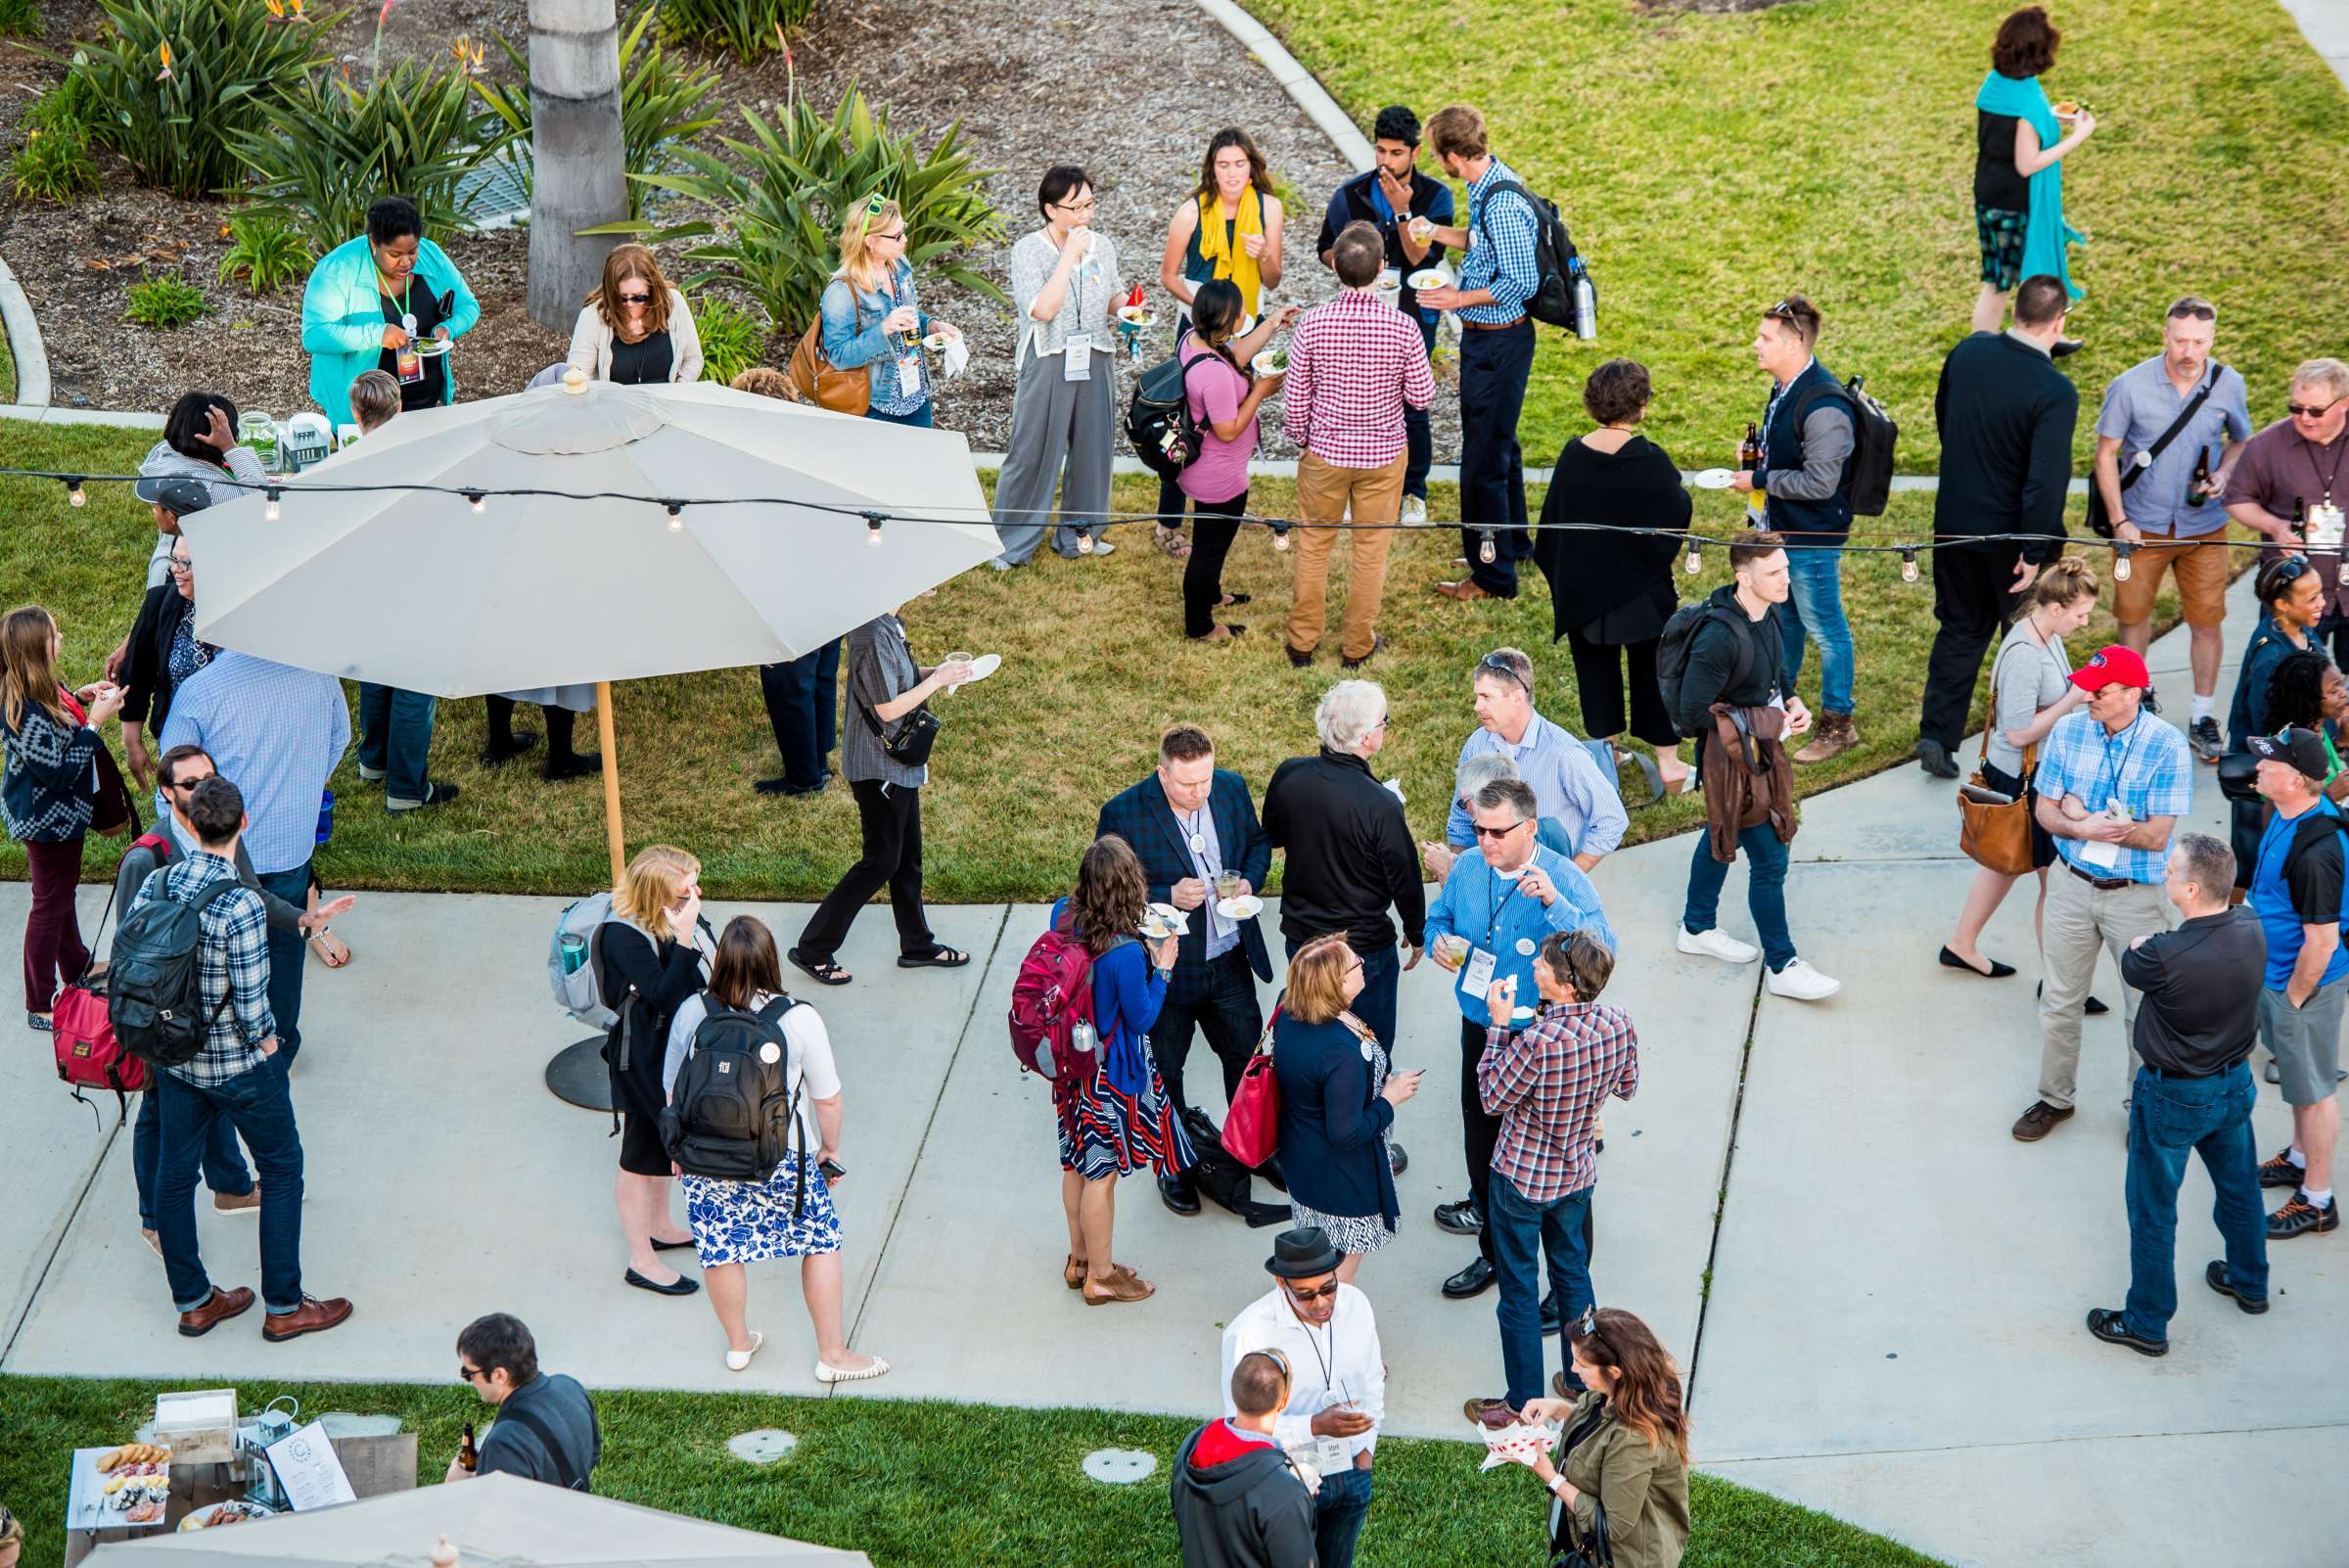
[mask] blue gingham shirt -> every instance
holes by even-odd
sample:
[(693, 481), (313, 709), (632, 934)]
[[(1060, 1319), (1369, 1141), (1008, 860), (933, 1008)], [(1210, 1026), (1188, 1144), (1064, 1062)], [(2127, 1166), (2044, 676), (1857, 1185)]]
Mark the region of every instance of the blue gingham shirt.
[[(1494, 731), (1478, 728), (1463, 745), (1454, 770), (1479, 754), (1496, 751), (1514, 760), (1520, 779), (1535, 791), (1539, 817), (1556, 819), (1567, 833), (1575, 854), (1606, 855), (1619, 847), (1630, 823), (1615, 784), (1604, 776), (1585, 743), (1536, 713), (1519, 742), (1513, 746)], [(1472, 812), (1455, 798), (1445, 830), (1448, 844), (1465, 849), (1474, 843)]]
[[(2040, 753), (2034, 783), (2038, 795), (2050, 800), (2075, 795), (2094, 816), (2117, 799), (2137, 823), (2157, 816), (2183, 817), (2191, 810), (2193, 765), (2188, 742), (2179, 729), (2142, 711), (2128, 728), (2114, 736), (2083, 707), (2058, 720)], [(2096, 879), (2121, 878), (2156, 886), (2164, 881), (2167, 847), (2144, 851), (2121, 846), (2117, 861), (2107, 867), (2081, 859), (2091, 842), (2058, 836), (2053, 843), (2066, 863)]]
[[(1595, 887), (1571, 859), (1539, 847), (1529, 864), (1542, 870), (1559, 892), (1548, 906), (1521, 891), (1518, 881), (1495, 871), (1480, 853), (1458, 855), (1426, 918), (1427, 941), (1446, 934), (1456, 936), (1497, 958), (1492, 981), (1516, 978), (1518, 1006), (1534, 1006), (1538, 994), (1531, 967), (1543, 940), (1552, 933), (1588, 930), (1614, 953), (1618, 939), (1605, 917)], [(1465, 1019), (1490, 1026), (1488, 1002), (1481, 992), (1473, 995), (1459, 990), (1462, 967), (1450, 975), (1455, 1001)]]
[[(239, 786), (250, 821), (244, 840), (256, 873), (264, 876), (299, 868), (313, 857), (323, 791), (351, 737), (348, 706), (336, 678), (224, 649), (175, 692), (157, 754), (180, 744), (200, 745), (213, 760), (218, 774)], [(170, 804), (158, 792), (157, 814), (167, 818)]]
[(265, 906), (259, 893), (243, 886), (232, 860), (201, 850), (148, 875), (131, 906), (134, 910), (165, 896), (182, 903), (192, 902), (216, 882), (238, 883), (237, 891), (215, 899), (200, 915), (199, 992), (208, 1027), (204, 1047), (190, 1063), (161, 1069), (197, 1086), (217, 1086), (249, 1071), (266, 1059), (257, 1047), (277, 1033), (268, 997), (270, 972)]
[(1522, 183), (1512, 169), (1494, 157), (1484, 174), (1470, 183), (1468, 231), (1471, 242), (1458, 273), (1461, 290), (1488, 289), (1496, 302), (1462, 307), (1457, 312), (1462, 320), (1497, 325), (1509, 323), (1525, 314), (1525, 305), (1539, 288), (1538, 228), (1531, 203), (1510, 196), (1486, 210), (1486, 197), (1494, 185), (1504, 181)]

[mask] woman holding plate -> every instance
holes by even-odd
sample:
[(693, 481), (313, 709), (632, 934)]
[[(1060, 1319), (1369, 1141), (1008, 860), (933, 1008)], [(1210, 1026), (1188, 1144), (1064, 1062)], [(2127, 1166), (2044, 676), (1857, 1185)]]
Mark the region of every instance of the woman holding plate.
[(480, 305), (444, 250), (423, 236), (422, 216), (414, 203), (402, 196), (386, 196), (369, 207), (366, 231), (329, 253), (311, 272), (303, 295), (301, 345), (311, 355), (311, 397), (332, 423), (345, 420), (351, 385), (364, 371), (381, 368), (398, 381), (403, 411), (438, 406), (454, 400), (454, 386), (448, 367), (448, 346), (480, 320)]
[[(1530, 1400), (1519, 1414), (1526, 1423), (1560, 1425), (1560, 1449), (1555, 1460), (1541, 1451), (1510, 1454), (1529, 1467), (1551, 1495), (1552, 1551), (1583, 1544), (1586, 1557), (1621, 1568), (1677, 1568), (1689, 1536), (1689, 1424), (1680, 1370), (1647, 1324), (1626, 1310), (1593, 1307), (1565, 1327), (1571, 1371), (1552, 1382), (1561, 1397)], [(1608, 1552), (1591, 1549), (1602, 1524)]]
[(840, 237), (841, 264), (820, 298), (824, 358), (837, 369), (866, 368), (871, 382), (866, 418), (928, 428), (933, 425), (932, 388), (923, 353), (924, 346), (944, 346), (961, 336), (949, 323), (933, 323), (917, 302), (912, 269), (905, 256), (908, 229), (898, 204), (875, 193), (848, 215)]
[(1273, 333), (1296, 313), (1294, 305), (1269, 314), (1243, 337), (1233, 337), (1245, 314), (1241, 291), (1230, 281), (1216, 279), (1202, 284), (1192, 303), (1193, 330), (1182, 339), (1176, 353), (1183, 364), (1186, 398), (1202, 438), (1200, 454), (1175, 476), (1178, 494), (1194, 502), (1201, 519), (1196, 546), (1189, 551), (1182, 583), (1185, 635), (1195, 641), (1229, 642), (1245, 626), (1216, 622), (1219, 608), (1248, 603), (1248, 595), (1222, 593), (1221, 573), (1245, 512), (1249, 486), (1249, 462), (1259, 443), (1258, 409), (1280, 389), (1284, 374), (1272, 368), (1260, 375), (1251, 367), (1267, 348)]

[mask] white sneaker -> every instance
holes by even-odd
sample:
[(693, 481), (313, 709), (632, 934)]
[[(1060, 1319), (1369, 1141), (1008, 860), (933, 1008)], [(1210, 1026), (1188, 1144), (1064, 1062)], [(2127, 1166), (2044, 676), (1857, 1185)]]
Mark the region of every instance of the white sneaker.
[(1761, 953), (1757, 947), (1729, 937), (1718, 928), (1692, 934), (1682, 926), (1677, 926), (1676, 949), (1685, 954), (1713, 957), (1727, 963), (1741, 965), (1755, 962)]
[(1406, 528), (1423, 528), (1428, 526), (1428, 514), (1425, 500), (1417, 496), (1405, 495), (1402, 502), (1400, 521), (1401, 526)]
[(1841, 991), (1841, 982), (1822, 974), (1798, 956), (1790, 961), (1781, 969), (1767, 975), (1767, 988), (1773, 994), (1805, 1001), (1823, 999)]

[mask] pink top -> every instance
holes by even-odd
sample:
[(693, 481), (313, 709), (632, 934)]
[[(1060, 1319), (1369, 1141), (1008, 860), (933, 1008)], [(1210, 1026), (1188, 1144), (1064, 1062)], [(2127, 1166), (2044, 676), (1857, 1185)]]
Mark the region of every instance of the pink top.
[[(1201, 453), (1178, 477), (1179, 487), (1191, 498), (1210, 504), (1227, 502), (1249, 488), (1248, 463), (1259, 445), (1258, 418), (1252, 416), (1236, 440), (1226, 441), (1215, 435), (1210, 423), (1233, 420), (1252, 384), (1249, 379), (1193, 336), (1186, 336), (1178, 352), (1185, 366), (1188, 405), (1203, 438)], [(1187, 368), (1202, 357), (1209, 361), (1203, 368)]]

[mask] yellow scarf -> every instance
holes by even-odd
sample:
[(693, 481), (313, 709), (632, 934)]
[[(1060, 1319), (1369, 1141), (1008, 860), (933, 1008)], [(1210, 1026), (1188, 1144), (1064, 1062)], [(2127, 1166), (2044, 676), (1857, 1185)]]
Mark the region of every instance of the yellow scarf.
[(1238, 208), (1232, 240), (1227, 249), (1220, 197), (1212, 191), (1196, 198), (1199, 213), (1199, 253), (1203, 260), (1214, 263), (1214, 277), (1233, 281), (1242, 294), (1244, 310), (1253, 316), (1259, 309), (1261, 276), (1257, 258), (1250, 256), (1238, 243), (1241, 237), (1264, 235), (1262, 196), (1252, 185), (1245, 190)]

